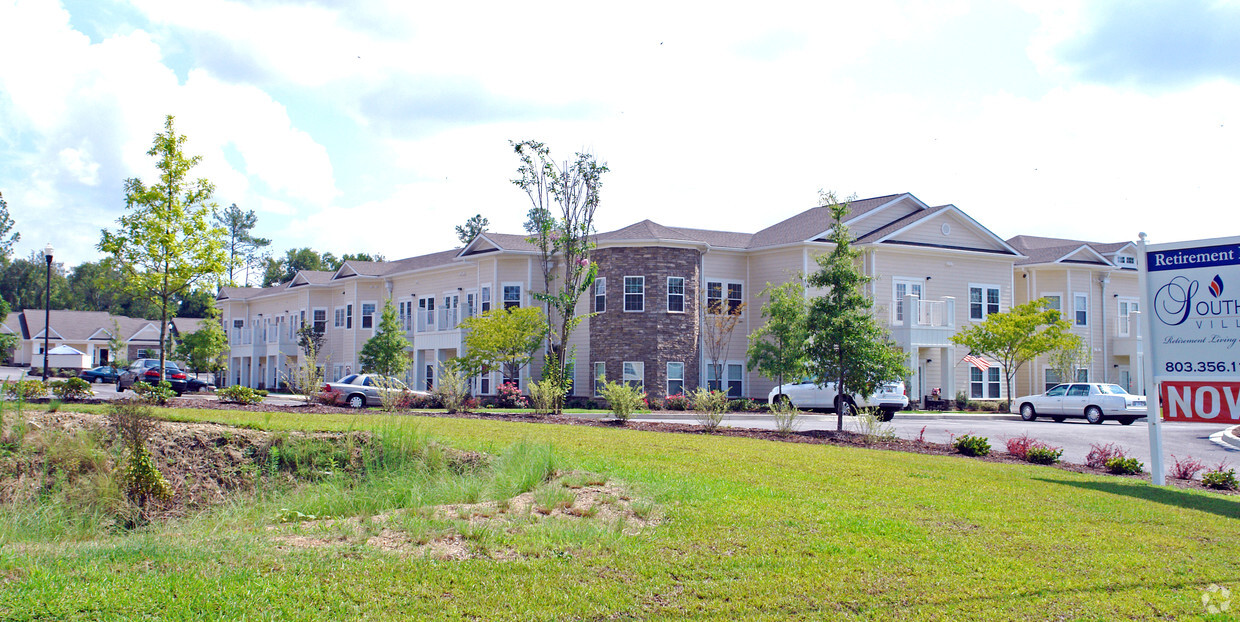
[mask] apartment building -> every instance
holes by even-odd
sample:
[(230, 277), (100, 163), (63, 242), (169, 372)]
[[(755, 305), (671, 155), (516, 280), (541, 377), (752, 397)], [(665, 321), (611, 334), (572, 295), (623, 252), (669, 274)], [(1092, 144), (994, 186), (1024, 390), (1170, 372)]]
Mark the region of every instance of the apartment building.
[(1088, 361), (1078, 368), (1074, 378), (1060, 378), (1044, 356), (1026, 364), (1016, 378), (1017, 395), (1039, 393), (1061, 381), (1109, 382), (1118, 384), (1130, 392), (1145, 393), (1141, 379), (1140, 306), (1136, 245), (1130, 242), (1101, 243), (1048, 237), (1016, 236), (1007, 242), (1026, 256), (1016, 262), (1017, 285), (1016, 298), (1018, 304), (1045, 297), (1072, 325), (1072, 331), (1083, 339), (1090, 354)]
[[(597, 282), (580, 302), (578, 312), (595, 314), (580, 325), (570, 340), (575, 396), (593, 396), (597, 376), (640, 383), (654, 396), (675, 394), (701, 386), (725, 388), (733, 395), (763, 398), (775, 383), (745, 369), (746, 337), (761, 324), (762, 289), (815, 271), (817, 258), (832, 248), (826, 237), (833, 225), (828, 209), (816, 206), (754, 233), (671, 227), (647, 220), (597, 236), (592, 258), (599, 267)], [(320, 362), (329, 378), (358, 370), (357, 353), (373, 333), (384, 299), (393, 299), (412, 345), (413, 365), (407, 380), (416, 387), (433, 386), (441, 362), (464, 353), (460, 320), (495, 307), (533, 305), (530, 292), (542, 286), (537, 251), (523, 236), (486, 232), (462, 248), (388, 262), (347, 262), (335, 273), (301, 272), (290, 282), (267, 288), (222, 288), (217, 299), (231, 340), (230, 383), (274, 387), (297, 363), (296, 328), (309, 322), (325, 330), (326, 341)], [(909, 358), (909, 394), (914, 400), (938, 388), (947, 397), (962, 391), (981, 399), (1004, 398), (997, 366), (984, 373), (960, 360), (963, 355), (948, 340), (960, 328), (1013, 305), (1015, 264), (1027, 257), (953, 205), (930, 207), (908, 193), (853, 201), (845, 222), (855, 236), (878, 315)], [(708, 364), (703, 344), (707, 308), (742, 309), (741, 316), (718, 369)], [(473, 391), (488, 396), (504, 380), (496, 373), (473, 379)], [(541, 372), (536, 364), (516, 380), (523, 384)]]
[[(50, 310), (50, 330), (45, 330), (45, 311), (41, 309), (28, 309), (9, 314), (0, 326), (0, 332), (18, 336), (18, 346), (12, 354), (11, 365), (42, 367), (46, 332), (48, 345), (53, 349), (59, 346), (68, 346), (82, 353), (92, 365), (105, 365), (114, 359), (133, 359), (158, 356), (160, 345), (159, 320), (150, 320), (114, 315), (101, 311)], [(203, 320), (195, 318), (174, 318), (170, 323), (170, 332), (174, 339), (180, 334), (187, 334), (197, 331)], [(117, 334), (126, 346), (123, 352), (112, 352), (110, 343)]]

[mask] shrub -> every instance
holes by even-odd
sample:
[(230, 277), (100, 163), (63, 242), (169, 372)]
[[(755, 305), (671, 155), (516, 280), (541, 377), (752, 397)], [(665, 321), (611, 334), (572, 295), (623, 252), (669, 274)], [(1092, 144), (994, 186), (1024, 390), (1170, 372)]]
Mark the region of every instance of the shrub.
[(522, 396), (519, 386), (513, 382), (505, 382), (497, 388), (497, 399), (499, 407), (508, 408), (524, 408), (528, 407), (529, 403), (526, 397)]
[(262, 389), (255, 389), (254, 392), (257, 395), (261, 398), (266, 398), (269, 394), (270, 393), (266, 390)]
[(108, 417), (128, 452), (127, 460), (122, 475), (126, 493), (140, 508), (145, 508), (149, 500), (165, 501), (172, 496), (171, 486), (156, 467), (147, 447), (147, 443), (156, 425), (151, 415), (150, 404), (140, 399), (119, 399), (109, 405)]
[(734, 412), (757, 412), (760, 408), (759, 404), (753, 400), (748, 398), (743, 398), (730, 401), (729, 404), (729, 409)]
[(956, 399), (957, 405), (960, 410), (968, 410), (970, 406), (970, 402), (967, 394), (961, 391), (956, 394)]
[(25, 401), (46, 396), (47, 392), (47, 388), (41, 380), (19, 380), (8, 384), (6, 390), (8, 397)]
[(602, 387), (600, 393), (607, 402), (612, 413), (621, 421), (627, 421), (633, 412), (645, 404), (645, 395), (641, 388), (622, 382), (605, 382)]
[(83, 399), (94, 395), (89, 383), (80, 378), (74, 377), (69, 379), (51, 382), (51, 390), (58, 399), (66, 401), (73, 401)]
[(987, 438), (968, 434), (953, 439), (952, 446), (960, 453), (967, 456), (985, 456), (989, 454), (991, 449)]
[(670, 396), (667, 396), (664, 401), (664, 405), (667, 410), (682, 411), (689, 409), (691, 404), (689, 397), (681, 393)]
[(217, 390), (216, 393), (219, 401), (225, 403), (233, 403), (249, 405), (261, 403), (264, 398), (258, 392), (251, 388), (240, 385), (232, 385)]
[(1043, 464), (1048, 465), (1058, 462), (1063, 453), (1062, 448), (1053, 447), (1041, 442), (1035, 442), (1026, 452), (1025, 459), (1029, 462), (1036, 464)]
[(1022, 459), (1026, 459), (1029, 448), (1033, 446), (1037, 441), (1030, 437), (1027, 433), (1017, 437), (1011, 438), (1006, 441), (1006, 446), (1008, 453)]
[(344, 402), (344, 394), (340, 390), (330, 389), (329, 390), (316, 393), (313, 394), (314, 400), (318, 403), (331, 406), (342, 405)]
[(538, 413), (547, 414), (553, 414), (557, 395), (563, 395), (563, 388), (554, 380), (549, 378), (539, 382), (530, 382), (528, 386), (533, 409)]
[(1092, 468), (1105, 468), (1108, 461), (1113, 458), (1126, 458), (1126, 451), (1117, 445), (1110, 443), (1101, 445), (1097, 444), (1092, 444), (1086, 458), (1086, 465)]
[(1183, 480), (1191, 480), (1195, 478), (1196, 474), (1205, 469), (1205, 465), (1201, 461), (1194, 459), (1190, 456), (1184, 459), (1179, 459), (1172, 455), (1173, 460), (1173, 464), (1170, 470), (1170, 474), (1173, 478)]
[(440, 365), (440, 376), (438, 384), (432, 389), (432, 395), (441, 403), (448, 413), (468, 412), (469, 408), (465, 405), (468, 398), (467, 373), (462, 369), (458, 359), (452, 359)]
[(1228, 470), (1226, 463), (1221, 463), (1213, 469), (1205, 472), (1202, 477), (1202, 484), (1210, 488), (1224, 490), (1235, 490), (1240, 487), (1234, 468)]
[(1135, 458), (1127, 457), (1113, 457), (1105, 460), (1105, 467), (1110, 473), (1118, 475), (1128, 475), (1141, 473), (1144, 465)]
[(859, 433), (864, 436), (866, 442), (870, 443), (881, 440), (887, 441), (892, 440), (896, 437), (894, 427), (886, 424), (879, 418), (879, 409), (866, 407), (858, 410), (856, 420)]
[(154, 386), (142, 381), (135, 382), (132, 386), (132, 390), (144, 401), (152, 405), (164, 405), (175, 395), (169, 382), (165, 380), (159, 382), (158, 385)]
[(726, 393), (717, 390), (713, 391), (703, 388), (697, 388), (693, 394), (693, 407), (697, 414), (697, 421), (709, 432), (713, 433), (721, 423), (729, 407), (730, 402)]
[(770, 406), (770, 411), (774, 419), (776, 430), (781, 436), (786, 436), (792, 433), (796, 428), (796, 422), (801, 412), (788, 400), (778, 400)]

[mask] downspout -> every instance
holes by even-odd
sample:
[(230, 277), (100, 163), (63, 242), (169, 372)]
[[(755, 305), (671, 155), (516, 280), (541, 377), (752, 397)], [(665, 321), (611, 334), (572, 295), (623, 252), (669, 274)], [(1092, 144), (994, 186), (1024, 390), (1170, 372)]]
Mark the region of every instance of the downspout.
[(1100, 291), (1100, 309), (1101, 321), (1103, 361), (1102, 362), (1102, 376), (1103, 382), (1110, 382), (1108, 374), (1110, 367), (1108, 353), (1108, 333), (1106, 327), (1106, 308), (1107, 304), (1105, 296), (1107, 286), (1110, 281), (1110, 270), (1103, 273), (1099, 279)]

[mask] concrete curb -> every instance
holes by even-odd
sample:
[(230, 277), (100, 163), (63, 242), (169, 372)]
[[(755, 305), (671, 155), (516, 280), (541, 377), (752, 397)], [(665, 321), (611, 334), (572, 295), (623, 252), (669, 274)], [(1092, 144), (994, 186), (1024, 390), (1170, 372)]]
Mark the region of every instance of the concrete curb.
[[(895, 420), (905, 419), (960, 420), (1021, 420), (1018, 415), (999, 413), (981, 413), (977, 414), (961, 413), (911, 413), (901, 412), (896, 414)], [(652, 421), (679, 421), (696, 422), (697, 416), (693, 414), (679, 412), (675, 414), (664, 412), (657, 412), (646, 414), (635, 414), (631, 417), (635, 420)], [(749, 419), (771, 417), (768, 413), (730, 413), (724, 417), (723, 423), (740, 419)], [(836, 416), (834, 413), (807, 413), (801, 417), (819, 417), (834, 420)], [(572, 414), (568, 416), (576, 416), (596, 418), (592, 415)], [(600, 418), (609, 418), (608, 414)]]
[(1236, 425), (1211, 435), (1210, 439), (1221, 445), (1228, 446), (1235, 449), (1240, 449), (1240, 425)]

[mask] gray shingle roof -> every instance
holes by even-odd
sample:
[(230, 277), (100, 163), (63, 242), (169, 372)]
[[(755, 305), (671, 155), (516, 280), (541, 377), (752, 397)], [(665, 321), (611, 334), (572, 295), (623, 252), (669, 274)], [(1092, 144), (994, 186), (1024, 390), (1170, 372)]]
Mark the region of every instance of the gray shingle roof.
[[(91, 311), (51, 310), (50, 317), (53, 338), (57, 335), (67, 341), (85, 341), (101, 328), (111, 334), (114, 319), (119, 326), (122, 338), (128, 339), (147, 325), (152, 325), (158, 330), (159, 320), (151, 320), (121, 316), (114, 316), (106, 312)], [(21, 329), (20, 335), (24, 339), (31, 339), (40, 333), (44, 326), (44, 310), (30, 310), (30, 312), (19, 312), (9, 316), (20, 315)], [(105, 341), (109, 339), (108, 335), (103, 335), (95, 340)], [(158, 336), (151, 341), (158, 341)], [(11, 323), (6, 320), (6, 326)]]
[[(830, 210), (825, 207), (819, 206), (811, 208), (753, 234), (748, 248), (759, 248), (805, 241), (830, 229), (834, 223)], [(846, 223), (880, 207), (908, 193), (906, 193), (857, 200), (849, 203), (849, 209), (845, 219)]]
[(598, 234), (595, 239), (600, 243), (633, 240), (682, 241), (705, 243), (715, 247), (746, 248), (753, 235), (745, 233), (664, 226), (649, 220), (645, 220), (617, 230)]
[(450, 250), (411, 257), (390, 262), (386, 262), (387, 269), (382, 273), (386, 275), (413, 270), (428, 268), (452, 263), (460, 252), (461, 248), (455, 248)]
[[(1031, 236), (1017, 236), (1007, 240), (1008, 244), (1022, 253), (1026, 258), (1018, 260), (1015, 265), (1020, 266), (1055, 262), (1075, 252), (1084, 246), (1097, 250), (1092, 244), (1082, 241), (1053, 238), (1046, 238)], [(1086, 262), (1098, 265), (1110, 265), (1105, 262), (1093, 259)]]

